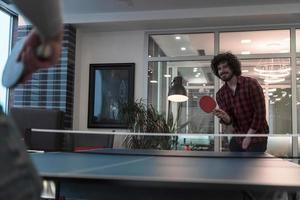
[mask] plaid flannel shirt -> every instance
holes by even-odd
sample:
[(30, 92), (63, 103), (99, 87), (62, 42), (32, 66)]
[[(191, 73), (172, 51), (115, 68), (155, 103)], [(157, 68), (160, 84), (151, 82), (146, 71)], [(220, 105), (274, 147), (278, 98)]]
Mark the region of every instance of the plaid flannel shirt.
[[(257, 80), (249, 77), (237, 76), (237, 86), (234, 94), (227, 84), (225, 83), (217, 93), (216, 99), (220, 109), (224, 110), (230, 117), (232, 125), (234, 129), (234, 133), (241, 134), (246, 134), (250, 128), (255, 130), (255, 134), (265, 134), (269, 133), (269, 128), (266, 119), (266, 113), (265, 100), (262, 87), (260, 85)], [(252, 137), (251, 142), (254, 142), (266, 140), (268, 138), (262, 137)], [(237, 140), (238, 143), (242, 143), (244, 137), (238, 137)], [(221, 119), (221, 123), (223, 123)]]

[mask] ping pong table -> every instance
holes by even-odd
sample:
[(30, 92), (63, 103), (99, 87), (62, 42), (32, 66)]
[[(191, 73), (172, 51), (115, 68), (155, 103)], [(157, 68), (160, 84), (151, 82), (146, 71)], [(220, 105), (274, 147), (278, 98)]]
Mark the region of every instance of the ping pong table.
[(242, 191), (286, 191), (291, 192), (291, 196), (295, 197), (294, 192), (300, 191), (300, 166), (294, 163), (262, 153), (205, 152), (177, 151), (142, 150), (117, 150), (109, 149), (103, 150), (77, 153), (65, 152), (58, 152), (38, 153), (30, 154), (34, 162), (40, 175), (47, 180), (52, 180), (56, 183), (57, 191), (57, 196), (63, 196), (67, 199), (162, 199), (193, 199), (203, 197), (200, 199), (246, 199)]

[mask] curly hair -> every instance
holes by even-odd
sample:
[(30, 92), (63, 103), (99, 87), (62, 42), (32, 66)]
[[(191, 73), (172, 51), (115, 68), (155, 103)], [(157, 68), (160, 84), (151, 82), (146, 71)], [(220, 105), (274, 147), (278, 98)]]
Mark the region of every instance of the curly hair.
[(211, 68), (213, 72), (216, 76), (220, 78), (220, 77), (218, 73), (218, 66), (219, 64), (227, 62), (228, 65), (232, 71), (234, 75), (238, 76), (241, 75), (241, 64), (237, 57), (233, 54), (229, 52), (224, 52), (226, 53), (222, 53), (215, 56), (214, 57), (211, 62)]

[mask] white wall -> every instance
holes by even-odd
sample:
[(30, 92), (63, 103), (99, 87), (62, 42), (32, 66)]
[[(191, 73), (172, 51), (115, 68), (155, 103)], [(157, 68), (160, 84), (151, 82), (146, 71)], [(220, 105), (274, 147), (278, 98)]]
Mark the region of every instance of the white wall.
[(75, 80), (74, 103), (74, 112), (73, 129), (80, 130), (87, 130), (88, 101), (89, 81), (89, 65), (92, 63), (120, 63), (135, 62), (135, 99), (142, 98), (146, 98), (147, 85), (147, 73), (144, 63), (144, 31), (131, 31), (107, 32), (85, 31), (81, 29), (78, 29), (76, 39), (76, 48), (75, 71)]

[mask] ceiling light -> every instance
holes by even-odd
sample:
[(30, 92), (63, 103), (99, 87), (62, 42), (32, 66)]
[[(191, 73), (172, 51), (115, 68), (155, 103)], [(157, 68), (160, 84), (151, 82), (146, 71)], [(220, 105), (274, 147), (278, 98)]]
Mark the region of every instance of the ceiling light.
[(181, 51), (185, 51), (186, 49), (186, 47), (181, 47)]
[(284, 97), (288, 94), (287, 93), (286, 91), (282, 91), (282, 97)]
[(263, 64), (262, 66), (254, 67), (254, 71), (260, 76), (265, 78), (264, 81), (266, 83), (277, 83), (285, 81), (284, 77), (290, 75), (290, 71), (291, 69), (288, 65), (273, 63), (273, 60), (272, 63)]
[(276, 102), (270, 101), (270, 104), (274, 104)]
[(149, 55), (148, 58), (149, 56), (149, 58), (153, 56)]
[(179, 36), (175, 36), (176, 41), (177, 40), (180, 40), (182, 38)]
[(158, 83), (158, 81), (156, 80), (150, 80), (150, 83)]
[(284, 73), (291, 70), (291, 69), (290, 67), (275, 69), (267, 69), (261, 68), (261, 69), (254, 67), (254, 71), (261, 73)]
[(280, 101), (282, 99), (280, 98), (275, 98), (275, 101)]
[(288, 72), (286, 72), (281, 74), (273, 73), (258, 73), (259, 76), (267, 77), (274, 78), (286, 77), (287, 76), (291, 73)]
[(248, 73), (250, 71), (248, 70), (242, 70), (242, 73)]
[(289, 53), (289, 50), (288, 49), (284, 49), (279, 51), (281, 53)]
[(198, 77), (201, 75), (197, 74), (194, 76), (198, 78)]
[(170, 95), (169, 97), (168, 95), (168, 100), (174, 102), (184, 102), (188, 100), (188, 97), (184, 95)]
[(272, 96), (273, 94), (271, 91), (269, 94), (268, 92), (268, 96)]
[(300, 80), (299, 76), (297, 79), (296, 77), (296, 80)]
[(277, 83), (285, 81), (285, 79), (283, 78), (279, 79), (264, 79), (264, 82), (267, 83)]
[(270, 92), (274, 92), (278, 89), (275, 88), (271, 88), (267, 90)]
[(170, 74), (166, 74), (165, 73), (164, 77), (168, 78), (172, 76)]
[(198, 70), (198, 68), (194, 68), (193, 71), (193, 72), (197, 72)]
[(243, 44), (247, 44), (251, 43), (251, 40), (249, 39), (245, 39), (241, 40), (242, 45)]
[(181, 76), (176, 76), (178, 77), (174, 77), (174, 79), (171, 84), (168, 95), (168, 99), (169, 101), (178, 102), (183, 102), (188, 100), (187, 94), (186, 90), (182, 84), (183, 79), (182, 78)]
[(252, 53), (249, 51), (242, 51), (241, 54), (244, 55), (248, 55)]
[(282, 45), (279, 43), (270, 43), (265, 46), (269, 47), (273, 47), (276, 48)]

